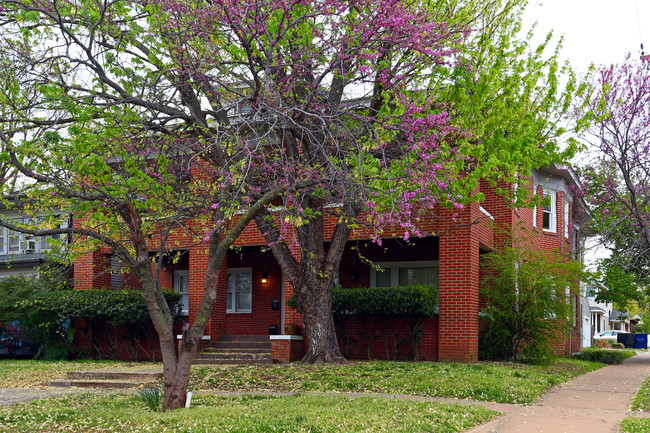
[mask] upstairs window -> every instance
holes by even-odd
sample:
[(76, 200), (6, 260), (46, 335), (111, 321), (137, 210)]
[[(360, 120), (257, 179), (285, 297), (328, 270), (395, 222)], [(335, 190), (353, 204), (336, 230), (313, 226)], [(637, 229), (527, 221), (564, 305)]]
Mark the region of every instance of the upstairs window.
[(544, 193), (543, 221), (542, 228), (547, 231), (552, 232), (557, 232), (557, 222), (556, 199), (556, 193), (553, 191), (549, 191), (545, 190)]

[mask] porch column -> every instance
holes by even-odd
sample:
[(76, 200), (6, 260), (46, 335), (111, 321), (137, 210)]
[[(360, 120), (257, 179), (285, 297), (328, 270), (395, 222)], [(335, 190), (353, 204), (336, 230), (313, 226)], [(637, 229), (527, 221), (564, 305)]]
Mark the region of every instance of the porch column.
[(86, 254), (74, 261), (74, 289), (107, 289), (111, 287), (110, 262), (110, 256), (100, 249)]
[[(208, 255), (208, 247), (204, 244), (190, 248), (189, 255), (189, 320), (192, 324), (197, 316), (204, 294)], [(216, 341), (221, 334), (225, 333), (226, 276), (227, 264), (227, 259), (224, 260), (219, 278), (217, 293), (217, 300), (210, 319), (205, 331), (205, 335), (210, 335), (213, 342)]]
[(212, 343), (218, 340), (220, 336), (226, 333), (226, 309), (227, 287), (227, 276), (228, 262), (227, 257), (224, 257), (223, 263), (219, 274), (216, 303), (212, 312), (209, 329), (205, 332), (210, 334), (212, 338)]
[(479, 263), (479, 246), (480, 224), (471, 224), (481, 216), (479, 204), (471, 204), (466, 207), (454, 221), (452, 212), (444, 211), (440, 240), (439, 271), (439, 350), (438, 357), (439, 361), (472, 362), (478, 361)]

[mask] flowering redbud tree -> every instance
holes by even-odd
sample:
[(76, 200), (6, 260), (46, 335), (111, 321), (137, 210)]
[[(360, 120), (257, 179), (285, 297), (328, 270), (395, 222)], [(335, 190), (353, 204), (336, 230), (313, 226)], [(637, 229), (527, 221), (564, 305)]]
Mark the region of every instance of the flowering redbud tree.
[[(491, 2), (490, 7), (471, 2), (340, 1), (221, 1), (171, 0), (99, 2), (2, 0), (0, 4), (1, 39), (0, 134), (5, 151), (2, 156), (21, 176), (4, 179), (5, 189), (20, 186), (27, 212), (42, 213), (53, 206), (70, 208), (80, 222), (71, 228), (37, 227), (2, 221), (3, 226), (38, 235), (72, 232), (92, 248), (105, 245), (140, 278), (146, 303), (160, 339), (164, 365), (165, 409), (183, 407), (191, 363), (216, 301), (218, 277), (226, 253), (249, 222), (256, 222), (297, 295), (310, 346), (305, 361), (342, 362), (338, 349), (331, 312), (331, 290), (346, 240), (355, 227), (365, 226), (378, 236), (388, 227), (398, 228), (403, 237), (422, 235), (417, 220), (438, 205), (460, 210), (471, 199), (479, 177), (497, 179), (567, 156), (555, 151), (554, 138), (559, 133), (548, 120), (556, 107), (554, 60), (540, 61), (541, 51), (522, 56), (526, 42), (513, 42), (519, 15), (511, 13), (516, 2)], [(197, 317), (177, 350), (170, 311), (160, 291), (160, 258), (175, 247), (170, 237), (180, 232), (194, 242), (208, 244), (208, 264), (204, 297)], [(330, 237), (325, 239), (325, 217), (336, 220)], [(489, 48), (493, 34), (500, 34), (498, 47)]]
[(613, 293), (624, 291), (630, 295), (628, 300), (642, 296), (630, 279), (622, 277), (626, 273), (635, 276), (637, 282), (647, 281), (650, 276), (650, 70), (647, 61), (635, 59), (628, 55), (624, 63), (613, 65), (603, 65), (592, 71), (585, 81), (585, 94), (576, 104), (576, 115), (583, 117), (581, 135), (588, 146), (588, 162), (582, 170), (585, 186), (584, 196), (590, 205), (593, 213), (590, 231), (600, 237), (606, 246), (612, 250), (612, 257), (604, 262), (603, 270), (611, 287)]

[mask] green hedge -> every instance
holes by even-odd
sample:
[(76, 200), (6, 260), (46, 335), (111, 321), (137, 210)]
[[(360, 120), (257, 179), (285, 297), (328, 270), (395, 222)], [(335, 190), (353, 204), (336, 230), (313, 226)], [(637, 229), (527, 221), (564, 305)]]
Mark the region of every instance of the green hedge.
[(604, 363), (605, 364), (620, 364), (628, 357), (634, 356), (634, 352), (624, 351), (620, 351), (608, 349), (600, 349), (588, 348), (583, 350), (579, 353), (574, 355), (574, 357), (581, 360)]
[[(53, 314), (59, 317), (80, 318), (90, 320), (103, 321), (115, 324), (132, 324), (150, 318), (141, 292), (136, 290), (60, 290), (55, 291), (35, 293), (31, 298), (20, 301), (22, 308), (27, 308), (42, 312), (47, 315)], [(179, 315), (181, 295), (174, 292), (164, 292), (165, 297), (172, 310)]]
[[(408, 286), (360, 288), (347, 288), (337, 287), (333, 289), (332, 298), (332, 305), (333, 313), (338, 316), (345, 315), (377, 315), (389, 317), (399, 317), (410, 316), (431, 317), (438, 313), (438, 289), (428, 285), (412, 285)], [(298, 309), (298, 302), (294, 293), (289, 299), (287, 303), (292, 309)]]

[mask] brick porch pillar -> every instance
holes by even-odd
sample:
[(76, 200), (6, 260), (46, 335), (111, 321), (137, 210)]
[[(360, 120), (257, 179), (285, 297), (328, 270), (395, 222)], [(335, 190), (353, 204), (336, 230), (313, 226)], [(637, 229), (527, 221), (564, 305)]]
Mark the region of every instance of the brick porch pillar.
[[(188, 318), (191, 324), (196, 319), (204, 294), (206, 273), (207, 269), (208, 253), (207, 245), (201, 244), (190, 249), (189, 254), (189, 314)], [(217, 292), (217, 300), (210, 319), (205, 331), (205, 335), (210, 335), (213, 341), (217, 340), (219, 336), (225, 332), (226, 290), (226, 280), (227, 262), (224, 258), (219, 280), (219, 286)]]
[(110, 257), (101, 250), (96, 250), (76, 259), (74, 263), (74, 289), (107, 289), (111, 286), (110, 263)]
[(439, 350), (438, 357), (439, 361), (474, 362), (478, 361), (478, 345), (479, 277), (479, 247), (480, 225), (470, 223), (482, 216), (478, 203), (466, 206), (454, 223), (452, 213), (447, 211), (443, 212), (444, 218), (441, 233), (452, 230), (440, 237), (439, 276)]

